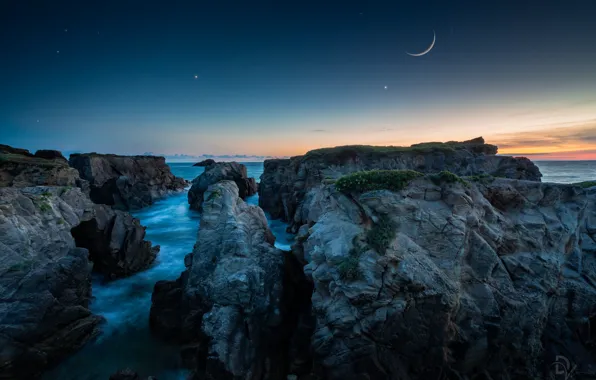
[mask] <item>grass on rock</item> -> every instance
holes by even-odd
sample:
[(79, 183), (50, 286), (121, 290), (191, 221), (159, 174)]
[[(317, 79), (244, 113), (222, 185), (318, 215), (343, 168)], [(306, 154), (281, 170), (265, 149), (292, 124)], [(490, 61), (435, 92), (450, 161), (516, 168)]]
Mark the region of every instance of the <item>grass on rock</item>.
[(587, 181), (576, 183), (573, 185), (579, 186), (583, 188), (588, 188), (596, 186), (596, 180), (594, 181)]
[(364, 192), (376, 190), (382, 190), (399, 191), (403, 189), (413, 180), (424, 175), (424, 174), (411, 170), (373, 170), (357, 172), (341, 177), (335, 184), (337, 190), (345, 193), (360, 192)]
[(391, 218), (386, 215), (382, 215), (366, 234), (366, 243), (380, 254), (384, 255), (389, 245), (395, 237), (396, 229), (397, 227)]
[(441, 172), (434, 174), (430, 175), (430, 178), (432, 182), (436, 185), (440, 185), (443, 183), (460, 183), (466, 185), (467, 185), (467, 182), (455, 174), (449, 171), (441, 171)]

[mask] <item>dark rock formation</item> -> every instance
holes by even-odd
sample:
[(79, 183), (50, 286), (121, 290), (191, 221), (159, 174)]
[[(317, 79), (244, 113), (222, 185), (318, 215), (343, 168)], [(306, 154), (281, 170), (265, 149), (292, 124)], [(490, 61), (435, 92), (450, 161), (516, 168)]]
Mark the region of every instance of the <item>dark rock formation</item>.
[(159, 380), (155, 378), (154, 377), (150, 376), (146, 378), (142, 378), (139, 374), (131, 369), (127, 368), (128, 369), (121, 370), (115, 373), (110, 376), (109, 380)]
[(305, 273), (313, 280), (312, 310), (316, 317), (316, 330), (312, 337), (315, 376), (330, 379), (428, 379), (432, 378), (541, 379), (556, 376), (554, 363), (565, 359), (581, 378), (596, 377), (596, 352), (591, 331), (596, 311), (596, 190), (564, 185), (496, 178), (438, 180), (431, 175), (410, 181), (401, 191), (378, 190), (364, 193), (342, 194), (332, 185), (313, 188), (305, 196), (301, 211), (305, 223), (301, 228), (293, 251), (306, 259)]
[(127, 212), (113, 210), (107, 205), (94, 205), (95, 217), (91, 220), (82, 222), (71, 230), (77, 246), (89, 249), (89, 258), (94, 262), (94, 271), (102, 273), (109, 279), (124, 277), (148, 268), (154, 261), (160, 248), (159, 246), (152, 246), (151, 242), (144, 240), (145, 234), (145, 227), (141, 226), (139, 220), (133, 217)]
[[(184, 346), (183, 353), (185, 360), (195, 371), (196, 378), (210, 378), (285, 379), (291, 368), (299, 369), (310, 368), (309, 355), (290, 347), (304, 347), (304, 338), (311, 335), (312, 324), (302, 312), (310, 310), (309, 301), (312, 289), (304, 277), (299, 263), (288, 254), (273, 247), (274, 238), (268, 227), (264, 213), (260, 208), (248, 205), (239, 198), (237, 185), (231, 181), (221, 181), (209, 187), (204, 195), (203, 213), (195, 249), (186, 261), (187, 269), (176, 282), (158, 282), (155, 288), (151, 313), (151, 327), (158, 335), (173, 337)], [(294, 337), (299, 331), (301, 336)]]
[(70, 167), (60, 152), (41, 150), (34, 155), (24, 149), (14, 148), (4, 145), (0, 145), (0, 187), (18, 187), (41, 186), (77, 186), (85, 188), (85, 184), (79, 178), (78, 172)]
[(244, 199), (248, 196), (254, 195), (257, 191), (257, 185), (254, 178), (247, 178), (247, 170), (245, 166), (236, 162), (219, 162), (205, 168), (204, 172), (192, 181), (192, 185), (188, 193), (188, 201), (192, 209), (199, 210), (203, 201), (203, 195), (209, 186), (223, 180), (231, 180), (235, 182), (238, 188), (240, 198)]
[(90, 196), (94, 203), (110, 205), (117, 209), (124, 210), (132, 210), (141, 208), (149, 205), (173, 191), (182, 191), (186, 185), (186, 181), (173, 175), (165, 161), (165, 157), (143, 156), (123, 156), (91, 153), (89, 154), (74, 154), (70, 156), (70, 165), (79, 171), (80, 177), (90, 182)]
[(46, 368), (77, 349), (98, 334), (98, 328), (101, 318), (92, 314), (88, 308), (91, 289), (90, 279), (91, 267), (86, 249), (77, 248), (70, 232), (71, 228), (93, 217), (93, 208), (86, 195), (78, 189), (33, 187), (29, 188), (0, 188), (0, 379), (35, 378)]
[(204, 160), (196, 163), (192, 166), (199, 167), (206, 167), (216, 163), (216, 161), (212, 159), (206, 159)]
[(536, 166), (528, 159), (503, 156), (496, 156), (497, 146), (484, 143), (482, 137), (464, 142), (432, 143), (416, 144), (406, 148), (402, 147), (349, 146), (312, 150), (305, 155), (286, 159), (266, 160), (259, 187), (259, 205), (274, 218), (280, 218), (291, 223), (293, 233), (304, 223), (300, 220), (294, 220), (295, 214), (306, 193), (313, 187), (332, 182), (343, 175), (356, 171), (376, 169), (408, 169), (426, 173), (440, 172), (446, 170), (461, 176), (468, 176), (485, 174), (501, 177), (539, 181), (542, 175)]
[(34, 155), (34, 157), (53, 160), (56, 159), (61, 160), (67, 163), (67, 161), (60, 151), (52, 150), (38, 150)]

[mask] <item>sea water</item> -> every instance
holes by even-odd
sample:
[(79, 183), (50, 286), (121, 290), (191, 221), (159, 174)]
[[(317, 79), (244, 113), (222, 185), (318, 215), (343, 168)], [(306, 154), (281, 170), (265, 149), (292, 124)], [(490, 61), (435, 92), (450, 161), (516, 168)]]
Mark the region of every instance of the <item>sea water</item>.
[[(153, 375), (162, 380), (176, 380), (185, 378), (186, 372), (181, 365), (178, 347), (167, 344), (152, 337), (148, 327), (148, 320), (153, 286), (157, 280), (175, 280), (184, 269), (184, 256), (191, 251), (196, 240), (201, 214), (189, 209), (186, 192), (170, 196), (133, 214), (147, 227), (146, 239), (161, 246), (161, 250), (153, 266), (147, 270), (127, 278), (105, 283), (98, 276), (93, 279), (93, 300), (90, 307), (93, 312), (104, 317), (106, 321), (102, 326), (102, 334), (96, 341), (89, 344), (44, 376), (45, 380), (107, 380), (111, 374), (120, 369), (131, 368), (143, 376)], [(544, 176), (543, 182), (572, 183), (596, 179), (596, 161), (578, 161), (570, 162), (538, 161), (538, 165)], [(287, 225), (279, 221), (272, 221), (267, 214), (270, 226), (277, 239), (276, 246), (288, 250), (293, 236), (285, 232)], [(203, 167), (193, 167), (191, 163), (169, 163), (173, 173), (188, 180), (192, 180), (203, 172)], [(249, 177), (259, 178), (263, 171), (263, 163), (246, 163)], [(248, 204), (258, 204), (258, 194), (247, 199)]]
[[(175, 280), (184, 269), (184, 256), (191, 252), (196, 241), (200, 220), (200, 213), (189, 209), (186, 191), (168, 197), (133, 214), (146, 228), (146, 239), (162, 247), (153, 266), (149, 269), (126, 278), (105, 283), (100, 276), (94, 276), (92, 286), (93, 298), (90, 308), (93, 313), (103, 316), (106, 321), (101, 327), (102, 333), (96, 341), (87, 345), (44, 376), (45, 380), (107, 380), (112, 373), (125, 368), (131, 368), (143, 376), (153, 375), (160, 380), (170, 380), (185, 379), (186, 372), (181, 365), (178, 346), (167, 344), (153, 337), (148, 328), (149, 311), (151, 306), (151, 295), (155, 283), (160, 280)], [(201, 167), (193, 167), (191, 163), (170, 163), (174, 175), (190, 180), (194, 179), (205, 170)], [(285, 233), (287, 225), (279, 221), (270, 221), (272, 231), (277, 236), (276, 246), (282, 249), (290, 249), (292, 235)], [(246, 163), (249, 177), (254, 177), (258, 180), (263, 171), (263, 163)], [(258, 205), (258, 195), (254, 195), (245, 200), (250, 204)]]

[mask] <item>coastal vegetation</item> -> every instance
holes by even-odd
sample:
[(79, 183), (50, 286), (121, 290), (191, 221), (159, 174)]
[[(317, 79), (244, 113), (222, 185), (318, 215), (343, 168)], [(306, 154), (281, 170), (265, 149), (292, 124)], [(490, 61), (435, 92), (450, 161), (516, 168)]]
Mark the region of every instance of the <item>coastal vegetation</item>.
[(423, 176), (423, 174), (412, 170), (373, 170), (357, 172), (341, 177), (335, 184), (337, 190), (344, 193), (360, 192), (364, 192), (376, 190), (382, 190), (399, 191), (403, 189), (413, 180)]

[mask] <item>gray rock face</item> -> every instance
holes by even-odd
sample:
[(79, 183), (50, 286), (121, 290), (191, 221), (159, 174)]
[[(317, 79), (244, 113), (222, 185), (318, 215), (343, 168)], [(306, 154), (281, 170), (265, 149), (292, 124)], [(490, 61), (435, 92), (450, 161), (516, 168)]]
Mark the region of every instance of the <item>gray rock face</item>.
[(88, 259), (95, 261), (95, 269), (109, 278), (121, 277), (145, 268), (153, 261), (159, 248), (144, 240), (144, 228), (130, 214), (112, 210), (109, 206), (93, 204), (79, 188), (38, 186), (25, 188), (0, 188), (0, 332), (0, 379), (35, 378), (46, 368), (78, 349), (99, 333), (98, 326), (102, 319), (89, 311), (88, 306), (91, 290), (90, 276), (93, 265)]
[(0, 187), (19, 187), (42, 186), (75, 186), (84, 187), (76, 170), (71, 168), (60, 152), (43, 150), (38, 152), (34, 155), (24, 149), (13, 148), (5, 145), (0, 145)]
[(234, 181), (238, 189), (240, 198), (244, 199), (249, 196), (254, 195), (257, 191), (257, 185), (254, 178), (247, 178), (247, 170), (245, 166), (236, 162), (218, 162), (206, 167), (204, 172), (192, 181), (192, 185), (188, 193), (188, 201), (191, 209), (199, 210), (203, 202), (204, 194), (207, 190), (209, 186), (223, 180), (229, 180)]
[(165, 161), (165, 157), (143, 156), (123, 156), (92, 153), (88, 154), (74, 154), (70, 156), (69, 164), (79, 171), (80, 177), (90, 182), (90, 196), (94, 203), (110, 205), (119, 210), (135, 210), (152, 204), (172, 191), (182, 191), (186, 185), (186, 181), (173, 175)]
[[(305, 292), (307, 304), (311, 289), (305, 290), (300, 288), (301, 265), (288, 259), (287, 254), (273, 246), (274, 237), (268, 227), (264, 213), (260, 208), (246, 204), (238, 195), (238, 189), (234, 181), (222, 181), (210, 186), (204, 194), (203, 211), (197, 242), (194, 250), (187, 260), (187, 270), (177, 282), (161, 282), (156, 285), (151, 313), (151, 325), (153, 330), (163, 336), (174, 335), (191, 350), (185, 354), (191, 363), (202, 363), (205, 368), (195, 371), (210, 378), (285, 379), (292, 358), (300, 360), (289, 348), (298, 323), (297, 305), (303, 306)], [(297, 269), (298, 275), (294, 278), (285, 274)]]
[(304, 269), (314, 282), (312, 308), (316, 318), (316, 330), (312, 337), (315, 374), (330, 379), (368, 378), (373, 379), (484, 378), (548, 378), (558, 355), (563, 356), (587, 377), (596, 375), (596, 353), (589, 328), (595, 322), (596, 288), (596, 191), (572, 186), (504, 179), (436, 185), (424, 176), (413, 181), (404, 190), (397, 192), (382, 190), (348, 196), (335, 191), (333, 186), (320, 186), (312, 189), (305, 198), (300, 218), (308, 223), (301, 227), (293, 250), (308, 262)]
[(80, 347), (98, 334), (98, 328), (101, 318), (92, 314), (88, 308), (91, 289), (90, 279), (91, 267), (86, 249), (77, 248), (70, 232), (71, 228), (93, 217), (93, 208), (87, 197), (78, 189), (33, 187), (35, 188), (0, 188), (0, 332), (0, 379), (36, 378), (45, 367), (54, 363)]
[(461, 176), (488, 174), (495, 176), (536, 181), (540, 181), (541, 175), (538, 168), (528, 159), (503, 156), (496, 156), (497, 146), (486, 144), (481, 137), (467, 142), (432, 143), (416, 144), (408, 148), (391, 147), (351, 146), (314, 150), (305, 155), (286, 159), (266, 160), (259, 188), (259, 205), (274, 218), (280, 218), (291, 223), (293, 232), (304, 223), (300, 220), (294, 220), (295, 213), (307, 192), (312, 188), (352, 172), (375, 169), (408, 169), (426, 173), (439, 172), (445, 170)]

